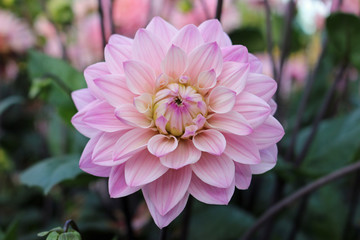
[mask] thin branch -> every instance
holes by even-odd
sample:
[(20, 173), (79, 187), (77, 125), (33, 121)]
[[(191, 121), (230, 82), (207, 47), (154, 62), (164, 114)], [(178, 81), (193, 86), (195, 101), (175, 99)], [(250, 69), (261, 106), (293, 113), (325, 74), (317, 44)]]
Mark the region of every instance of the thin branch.
[(272, 63), (273, 73), (274, 79), (277, 79), (277, 68), (275, 63), (275, 59), (273, 53), (273, 41), (272, 30), (271, 15), (271, 11), (270, 6), (268, 0), (264, 0), (265, 5), (266, 23), (266, 31), (267, 47), (268, 53), (270, 57), (271, 65)]
[(70, 226), (75, 230), (80, 233), (80, 231), (76, 223), (71, 219), (70, 219), (66, 221), (63, 227), (64, 232), (68, 232), (68, 231), (70, 227)]
[(106, 45), (105, 25), (104, 20), (104, 13), (103, 9), (102, 2), (101, 0), (98, 0), (98, 11), (100, 19), (100, 24), (102, 36), (102, 43), (104, 49)]
[(289, 196), (285, 198), (276, 204), (274, 205), (263, 214), (247, 232), (243, 235), (242, 240), (248, 240), (262, 225), (282, 211), (282, 210), (290, 205), (294, 202), (313, 192), (322, 186), (327, 184), (339, 178), (356, 171), (360, 169), (360, 159), (358, 161), (352, 164), (335, 171), (301, 188)]
[(299, 108), (298, 108), (294, 127), (291, 136), (290, 144), (287, 152), (285, 158), (285, 160), (289, 162), (292, 159), (294, 159), (294, 152), (297, 141), (298, 132), (299, 132), (302, 120), (310, 95), (315, 79), (319, 71), (321, 64), (323, 61), (325, 54), (328, 42), (326, 38), (323, 41), (322, 45), (323, 47), (320, 55), (316, 65), (312, 73), (308, 78), (305, 87), (304, 92), (300, 101)]
[(124, 213), (125, 217), (126, 226), (127, 228), (127, 232), (128, 240), (133, 240), (134, 238), (134, 233), (131, 220), (132, 219), (129, 207), (129, 200), (127, 196), (121, 198), (122, 204), (122, 209)]
[(216, 11), (215, 18), (219, 20), (220, 22), (221, 20), (222, 10), (223, 4), (223, 0), (218, 0), (217, 2), (217, 6)]
[(187, 240), (188, 236), (190, 222), (191, 216), (192, 204), (193, 200), (191, 196), (190, 196), (188, 200), (184, 215), (183, 222), (181, 237), (180, 239), (183, 240)]
[(161, 229), (160, 236), (160, 240), (166, 240), (167, 238), (167, 233), (168, 227), (165, 227)]
[(296, 158), (295, 163), (296, 166), (299, 166), (305, 158), (308, 152), (316, 134), (321, 121), (323, 118), (328, 108), (334, 93), (336, 89), (338, 84), (341, 80), (342, 79), (347, 67), (347, 63), (343, 63), (332, 85), (326, 94), (320, 109), (316, 117), (312, 126), (311, 132), (306, 140), (306, 141), (301, 151), (299, 156)]
[(288, 240), (292, 240), (296, 239), (296, 236), (300, 227), (306, 211), (309, 199), (309, 194), (302, 199), (298, 208), (296, 211), (294, 222), (288, 238)]
[(114, 12), (113, 10), (114, 0), (111, 0), (110, 3), (110, 20), (111, 30), (111, 34), (115, 34), (115, 28), (114, 19), (113, 12)]

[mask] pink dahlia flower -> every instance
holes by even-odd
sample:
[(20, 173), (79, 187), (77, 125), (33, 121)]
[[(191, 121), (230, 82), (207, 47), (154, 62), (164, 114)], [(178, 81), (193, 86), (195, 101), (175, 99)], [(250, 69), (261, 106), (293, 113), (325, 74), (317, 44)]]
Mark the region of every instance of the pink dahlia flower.
[(85, 70), (85, 77), (88, 87), (72, 93), (75, 104), (79, 111), (72, 119), (73, 126), (90, 139), (80, 159), (80, 168), (93, 175), (109, 178), (109, 194), (114, 198), (126, 196), (141, 189), (153, 219), (160, 228), (166, 226), (182, 212), (190, 194), (200, 201), (210, 204), (228, 204), (236, 186), (239, 190), (248, 188), (252, 174), (262, 173), (275, 166), (277, 155), (276, 143), (282, 138), (284, 132), (282, 126), (272, 115), (271, 98), (276, 90), (276, 84), (274, 80), (262, 74), (262, 66), (258, 59), (249, 53), (245, 47), (240, 45), (233, 45), (217, 20), (206, 21), (199, 26), (187, 25), (179, 30), (158, 17), (154, 17), (146, 28), (138, 30), (133, 40), (119, 35), (113, 35), (105, 49), (105, 61), (92, 65)]

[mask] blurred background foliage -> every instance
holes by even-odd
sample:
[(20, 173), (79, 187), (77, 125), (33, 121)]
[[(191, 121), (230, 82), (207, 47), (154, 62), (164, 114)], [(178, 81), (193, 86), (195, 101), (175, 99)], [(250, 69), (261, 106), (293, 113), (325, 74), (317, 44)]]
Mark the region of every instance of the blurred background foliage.
[[(158, 239), (159, 231), (151, 219), (141, 193), (132, 194), (126, 203), (119, 199), (109, 199), (106, 179), (97, 178), (84, 173), (78, 167), (79, 158), (87, 140), (72, 127), (70, 120), (76, 111), (71, 98), (71, 91), (86, 87), (82, 71), (87, 65), (101, 60), (103, 47), (97, 1), (67, 0), (0, 0), (0, 25), (3, 12), (11, 13), (16, 20), (24, 23), (33, 38), (32, 43), (24, 50), (0, 48), (0, 240), (19, 240), (41, 239), (36, 234), (63, 225), (67, 219), (73, 219), (80, 228), (82, 239), (126, 239), (126, 223), (124, 215), (124, 206), (131, 212), (135, 239)], [(337, 2), (314, 0), (298, 0), (289, 39), (290, 52), (285, 63), (279, 93), (282, 100), (282, 121), (287, 133), (279, 145), (279, 158), (277, 166), (266, 174), (254, 176), (250, 188), (245, 191), (236, 191), (229, 206), (210, 206), (194, 201), (189, 231), (189, 239), (225, 240), (238, 239), (252, 226), (258, 217), (276, 201), (289, 194), (305, 184), (360, 159), (360, 87), (359, 83), (360, 57), (360, 35), (359, 0), (352, 1), (353, 8), (337, 8), (341, 12), (334, 11), (333, 5)], [(314, 239), (321, 240), (360, 239), (360, 216), (359, 199), (360, 172), (356, 174), (340, 179), (313, 193), (304, 201), (305, 207), (299, 217), (299, 202), (284, 211), (271, 222), (271, 231), (262, 228), (254, 239)], [(264, 62), (264, 72), (272, 76), (271, 62), (267, 54), (265, 10), (263, 1), (249, 0), (245, 1), (226, 1), (223, 13), (223, 23), (234, 44), (243, 44)], [(117, 3), (125, 0), (114, 0), (112, 9), (113, 25), (105, 28), (106, 39), (111, 30), (131, 37), (138, 27), (144, 27), (152, 14), (159, 14), (171, 22), (183, 24), (205, 20), (190, 17), (199, 3), (189, 0), (175, 0), (164, 3), (136, 0), (137, 4)], [(276, 61), (280, 61), (288, 2), (284, 1), (270, 0), (271, 18), (274, 47), (273, 51)], [(299, 165), (293, 160), (300, 155), (326, 94), (331, 87), (342, 64), (346, 68), (325, 111), (324, 118), (306, 156)], [(300, 100), (304, 93), (305, 82), (315, 71), (314, 84), (310, 92), (309, 101), (304, 113), (292, 158), (287, 159), (286, 153), (290, 145)], [(141, 12), (142, 7), (145, 19), (133, 25), (133, 18), (116, 20), (118, 15), (127, 11)], [(169, 239), (180, 239), (183, 214), (168, 229)], [(171, 16), (164, 14), (162, 8), (173, 7), (176, 12)], [(211, 18), (216, 1), (206, 1), (209, 6)], [(0, 27), (0, 45), (6, 33), (5, 27)], [(152, 3), (153, 13), (147, 13)], [(350, 1), (343, 0), (343, 7)], [(278, 192), (279, 182), (283, 190)], [(295, 237), (291, 234), (295, 229)]]

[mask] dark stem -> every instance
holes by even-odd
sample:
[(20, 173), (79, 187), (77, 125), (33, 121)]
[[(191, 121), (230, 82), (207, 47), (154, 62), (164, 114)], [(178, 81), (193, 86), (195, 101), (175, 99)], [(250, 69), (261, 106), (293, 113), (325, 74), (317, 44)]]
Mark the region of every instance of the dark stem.
[(270, 208), (260, 217), (258, 219), (248, 231), (243, 235), (242, 240), (246, 240), (250, 238), (262, 225), (275, 216), (285, 208), (287, 207), (297, 200), (302, 198), (313, 192), (322, 186), (327, 184), (334, 180), (356, 171), (360, 169), (360, 159), (354, 163), (333, 172), (301, 188), (289, 196), (285, 198)]
[(325, 54), (328, 42), (326, 38), (323, 41), (322, 45), (323, 47), (320, 55), (316, 65), (313, 71), (309, 76), (306, 83), (303, 95), (302, 96), (297, 112), (295, 123), (291, 136), (290, 144), (287, 152), (285, 158), (286, 161), (290, 162), (291, 159), (294, 159), (294, 152), (297, 141), (298, 132), (299, 132), (303, 116), (308, 102), (313, 85), (315, 81), (315, 78), (319, 71), (321, 64), (323, 61)]
[(68, 232), (70, 225), (72, 228), (73, 229), (80, 233), (80, 231), (78, 227), (75, 222), (71, 219), (70, 219), (66, 221), (63, 227), (64, 232)]
[(160, 236), (160, 240), (166, 240), (167, 238), (167, 233), (168, 227), (165, 227), (161, 229)]
[(111, 30), (111, 34), (115, 34), (115, 27), (114, 23), (113, 8), (114, 0), (111, 0), (110, 5), (110, 18)]
[(353, 188), (351, 192), (349, 208), (344, 228), (343, 237), (342, 239), (347, 240), (345, 239), (356, 239), (355, 236), (352, 238), (352, 229), (351, 231), (354, 222), (355, 214), (357, 210), (357, 205), (359, 201), (360, 185), (360, 171), (357, 171), (356, 176), (354, 182)]
[(303, 218), (304, 218), (310, 196), (308, 195), (302, 199), (298, 208), (296, 212), (294, 222), (288, 238), (288, 240), (292, 240), (296, 239), (296, 236), (300, 227), (302, 223)]
[(223, 4), (223, 0), (218, 0), (217, 2), (217, 6), (216, 11), (215, 18), (219, 20), (220, 22), (221, 20), (222, 10)]
[(127, 235), (129, 240), (133, 240), (134, 238), (133, 228), (132, 225), (131, 221), (132, 219), (129, 207), (129, 198), (127, 197), (123, 197), (121, 198), (122, 204), (122, 209), (125, 216), (125, 220), (127, 229)]
[(102, 43), (104, 49), (106, 45), (105, 25), (104, 20), (104, 13), (103, 9), (102, 2), (101, 0), (98, 0), (98, 11), (100, 19), (100, 24), (102, 35)]
[(191, 196), (190, 196), (188, 200), (187, 206), (186, 206), (184, 214), (183, 221), (181, 237), (180, 239), (183, 240), (187, 240), (189, 231), (190, 220), (191, 218), (191, 213), (193, 200)]
[(272, 32), (271, 15), (271, 11), (270, 6), (268, 0), (264, 0), (265, 5), (266, 21), (266, 31), (267, 47), (268, 53), (270, 57), (271, 65), (272, 63), (273, 73), (274, 79), (277, 79), (277, 69), (273, 53), (273, 41)]
[(306, 141), (301, 151), (299, 156), (296, 158), (295, 163), (296, 166), (299, 166), (302, 162), (306, 156), (308, 152), (316, 134), (320, 123), (324, 116), (328, 108), (334, 93), (336, 89), (338, 84), (341, 80), (346, 70), (347, 64), (343, 63), (332, 85), (328, 91), (327, 92), (320, 109), (316, 117), (312, 126), (311, 132), (306, 140)]

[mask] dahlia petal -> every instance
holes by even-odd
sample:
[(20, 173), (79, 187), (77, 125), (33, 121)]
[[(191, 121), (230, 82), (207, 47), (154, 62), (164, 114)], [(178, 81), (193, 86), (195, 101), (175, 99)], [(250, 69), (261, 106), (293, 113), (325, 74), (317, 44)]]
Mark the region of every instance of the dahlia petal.
[(168, 121), (162, 114), (161, 116), (156, 119), (156, 125), (158, 128), (160, 132), (160, 133), (164, 134), (168, 134), (168, 133), (166, 129), (166, 125)]
[(121, 164), (121, 165), (113, 167), (111, 170), (108, 183), (108, 187), (109, 193), (111, 198), (117, 198), (127, 196), (137, 191), (141, 188), (140, 186), (134, 187), (129, 187), (126, 183), (125, 178), (125, 174), (124, 167), (125, 169), (125, 164)]
[(222, 58), (221, 51), (219, 47), (216, 42), (211, 43), (207, 43), (200, 46), (196, 48), (190, 53), (188, 58), (189, 60), (189, 64), (186, 71), (190, 77), (190, 81), (194, 84), (200, 73), (209, 70), (214, 69), (217, 77), (221, 73), (222, 65)]
[(220, 188), (209, 185), (205, 183), (201, 180), (194, 174), (193, 174), (189, 188), (189, 193), (198, 200), (205, 203), (210, 204), (223, 205), (227, 205), (229, 202), (234, 192), (235, 188), (235, 181), (233, 180), (231, 185), (227, 188)]
[(246, 47), (241, 45), (233, 45), (235, 46), (230, 46), (223, 48), (222, 49), (222, 53), (224, 61), (231, 61), (241, 63), (248, 63), (248, 51)]
[(268, 102), (269, 105), (271, 109), (271, 113), (269, 114), (274, 115), (277, 109), (277, 105), (275, 101), (272, 99), (271, 98)]
[(93, 81), (98, 78), (106, 75), (110, 74), (110, 72), (105, 62), (102, 62), (98, 63), (91, 65), (84, 70), (84, 74), (85, 78), (88, 88), (92, 95), (99, 99), (104, 99), (100, 91), (94, 83)]
[(136, 61), (126, 61), (128, 62), (124, 62), (124, 70), (126, 78), (126, 82), (129, 90), (135, 94), (139, 95), (145, 92), (149, 93), (153, 93), (155, 86), (155, 74), (153, 70), (152, 70), (150, 66), (144, 63)]
[(204, 126), (204, 125), (206, 121), (206, 119), (203, 115), (199, 114), (198, 114), (196, 118), (193, 119), (194, 124), (195, 123), (199, 130), (200, 129)]
[(123, 66), (123, 62), (124, 62), (131, 58), (131, 46), (122, 45), (118, 46), (117, 45), (107, 44), (105, 48), (104, 55), (106, 63), (109, 69), (112, 74), (123, 74), (124, 71)]
[(110, 104), (115, 107), (122, 105), (120, 104), (128, 103), (132, 103), (133, 99), (135, 95), (131, 92), (130, 92), (126, 86), (126, 80), (124, 76), (122, 75), (117, 75), (113, 74), (111, 75), (106, 75), (94, 80), (94, 84), (97, 86), (100, 91), (102, 95), (109, 103)]
[(221, 188), (226, 188), (230, 187), (234, 179), (235, 171), (235, 166), (233, 161), (228, 157), (223, 154), (219, 156), (212, 155), (207, 153), (202, 153), (200, 160), (194, 164), (191, 165), (193, 172), (204, 182), (210, 185)]
[(131, 46), (133, 43), (133, 39), (126, 37), (122, 35), (116, 34), (114, 34), (110, 36), (108, 43), (112, 45), (126, 45)]
[(113, 160), (113, 152), (115, 145), (115, 144), (123, 134), (127, 132), (125, 129), (124, 131), (120, 131), (112, 133), (109, 133), (105, 132), (102, 134), (94, 148), (92, 155), (92, 161), (96, 164), (103, 166), (112, 166), (117, 165), (120, 163)]
[(166, 155), (173, 151), (177, 148), (178, 144), (178, 140), (173, 136), (168, 136), (160, 134), (154, 136), (149, 140), (148, 144), (148, 148), (149, 152), (158, 157), (161, 157)]
[(156, 132), (149, 129), (135, 128), (131, 130), (130, 130), (121, 136), (116, 143), (114, 149), (113, 157), (114, 161), (119, 161), (119, 163), (122, 163), (124, 159), (126, 160), (133, 155), (138, 152), (146, 148), (147, 145), (149, 140), (156, 134)]
[(248, 62), (250, 65), (250, 72), (255, 73), (259, 73), (260, 75), (263, 71), (263, 65), (259, 59), (254, 55), (250, 53), (248, 55)]
[(170, 169), (163, 175), (158, 179), (146, 185), (143, 190), (155, 207), (158, 213), (163, 216), (176, 206), (183, 198), (186, 195), (191, 179), (192, 172), (190, 167), (185, 167), (177, 170)]
[(226, 147), (224, 153), (225, 154), (229, 157), (236, 162), (244, 164), (257, 164), (261, 162), (260, 154), (257, 146), (252, 140), (247, 137), (240, 136), (233, 134), (228, 133), (224, 133), (224, 136), (226, 140)]
[(129, 125), (125, 124), (115, 117), (115, 112), (114, 114), (115, 109), (105, 101), (100, 101), (93, 105), (92, 104), (92, 108), (89, 108), (82, 119), (86, 124), (92, 127), (102, 131), (109, 132), (114, 132), (122, 130), (129, 129)]
[(222, 47), (229, 46), (232, 44), (231, 41), (224, 32), (222, 28), (221, 23), (216, 19), (212, 19), (210, 20), (204, 21), (204, 22), (200, 24), (198, 28), (205, 42), (212, 42), (216, 41), (219, 46)]
[(165, 56), (166, 50), (165, 45), (161, 39), (160, 39), (150, 31), (143, 29), (139, 29), (136, 34), (134, 39), (133, 48), (133, 53), (134, 59), (139, 60), (145, 62), (151, 66), (155, 71), (156, 75), (161, 74), (161, 62)]
[(169, 168), (178, 169), (190, 164), (196, 163), (200, 158), (201, 156), (201, 151), (198, 150), (193, 144), (191, 140), (186, 139), (183, 139), (179, 140), (177, 148), (172, 152), (160, 158), (161, 163), (165, 166)]
[(244, 90), (264, 99), (266, 102), (269, 101), (276, 91), (277, 87), (277, 83), (271, 78), (265, 75), (261, 74), (254, 73), (250, 73), (248, 76), (247, 82), (246, 86)]
[(98, 141), (100, 137), (100, 133), (98, 135), (90, 139), (85, 147), (82, 154), (80, 158), (79, 167), (84, 171), (95, 176), (103, 177), (107, 177), (110, 175), (111, 167), (104, 166), (100, 166), (96, 164), (93, 163), (92, 159), (92, 155), (94, 148)]
[(273, 168), (276, 164), (278, 151), (277, 148), (276, 144), (273, 145), (260, 151), (261, 163), (254, 165), (252, 165), (250, 166), (252, 174), (261, 174), (268, 171)]
[(211, 70), (202, 72), (200, 73), (198, 78), (197, 81), (197, 86), (199, 89), (203, 94), (207, 92), (205, 91), (208, 90), (212, 88), (216, 85), (217, 80), (215, 71), (212, 68)]
[(253, 131), (252, 127), (249, 124), (245, 118), (239, 113), (234, 111), (230, 111), (230, 112), (222, 114), (214, 114), (210, 116), (205, 124), (205, 126), (225, 132), (231, 133), (244, 136), (251, 134)]
[(175, 36), (172, 41), (173, 44), (180, 47), (182, 49), (188, 54), (194, 49), (200, 45), (204, 43), (203, 39), (198, 29), (195, 25), (190, 24), (185, 26), (181, 29), (178, 32)]
[(256, 143), (259, 148), (260, 149), (264, 149), (269, 147), (281, 140), (284, 134), (284, 130), (282, 126), (273, 116), (269, 116), (267, 120), (261, 125), (255, 129), (253, 133), (248, 136)]
[(222, 71), (218, 79), (219, 80), (219, 84), (220, 86), (224, 86), (231, 89), (237, 93), (235, 94), (238, 94), (245, 88), (246, 82), (250, 68), (248, 63), (226, 62), (224, 62)]
[(189, 194), (185, 194), (185, 195), (181, 201), (172, 209), (166, 214), (163, 216), (157, 211), (153, 203), (149, 198), (146, 191), (145, 193), (143, 190), (143, 194), (148, 207), (151, 215), (154, 220), (155, 224), (161, 229), (169, 225), (184, 209), (188, 200)]
[(139, 152), (133, 155), (125, 164), (125, 178), (127, 186), (134, 187), (144, 185), (156, 180), (164, 174), (168, 169), (160, 163), (159, 158), (149, 153), (147, 149)]
[(204, 130), (197, 133), (193, 138), (193, 142), (195, 147), (201, 151), (210, 153), (216, 155), (220, 155), (224, 152), (226, 145), (226, 141), (223, 135), (218, 131), (211, 129), (207, 129), (209, 130)]
[(195, 135), (197, 130), (200, 128), (196, 125), (190, 125), (185, 127), (185, 131), (183, 135), (182, 134), (181, 138), (185, 139)]
[(78, 111), (82, 110), (85, 106), (97, 99), (91, 94), (91, 93), (88, 88), (84, 88), (86, 89), (80, 89), (72, 92), (71, 95), (71, 96)]
[(266, 102), (261, 98), (256, 96), (256, 95), (246, 92), (241, 92), (236, 98), (236, 102), (234, 107), (233, 110), (240, 113), (247, 121), (253, 128), (255, 128), (259, 126), (268, 118), (271, 113), (271, 109), (268, 103)]
[(84, 117), (86, 112), (84, 111), (82, 111), (77, 113), (72, 117), (71, 122), (72, 124), (75, 128), (78, 131), (83, 135), (89, 138), (93, 137), (94, 136), (100, 132), (101, 131), (88, 125), (83, 121), (83, 117)]
[(216, 87), (210, 92), (208, 100), (209, 102), (209, 107), (213, 112), (220, 113), (226, 113), (230, 111), (233, 107), (235, 103), (236, 99), (236, 92), (226, 87), (219, 86), (217, 87)]
[(115, 116), (120, 120), (126, 125), (131, 126), (144, 128), (148, 128), (152, 126), (153, 125), (153, 121), (151, 119), (147, 118), (145, 114), (139, 112), (134, 105), (130, 104), (124, 104), (116, 108), (115, 112)]
[(170, 42), (173, 37), (174, 37), (178, 30), (173, 26), (161, 18), (162, 17), (155, 16), (150, 22), (145, 29), (151, 32), (155, 35), (158, 36), (166, 42)]
[(237, 188), (242, 190), (247, 189), (250, 185), (252, 177), (252, 174), (250, 166), (238, 163), (235, 163), (235, 184)]
[(139, 96), (134, 98), (134, 102), (135, 108), (136, 108), (138, 112), (143, 113), (147, 113), (151, 110), (153, 102), (153, 99), (151, 94), (145, 93)]
[(174, 45), (172, 45), (166, 55), (162, 62), (162, 70), (166, 75), (171, 77), (175, 79), (179, 78), (184, 72), (187, 64), (187, 57), (185, 52), (180, 48)]
[(155, 85), (156, 89), (160, 89), (164, 87), (168, 84), (170, 80), (169, 76), (166, 76), (168, 75), (162, 73), (162, 74), (159, 75), (156, 80)]

